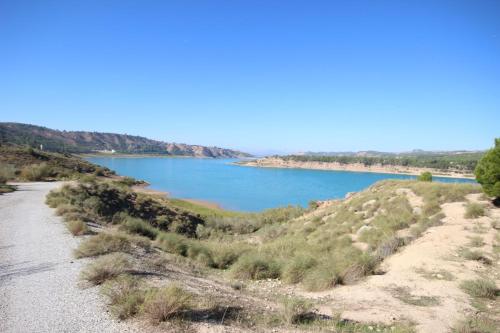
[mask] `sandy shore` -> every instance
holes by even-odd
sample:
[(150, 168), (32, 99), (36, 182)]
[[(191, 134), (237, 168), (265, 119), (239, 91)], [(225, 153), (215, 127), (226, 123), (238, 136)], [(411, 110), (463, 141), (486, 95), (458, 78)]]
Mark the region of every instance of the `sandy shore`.
[(362, 172), (411, 175), (419, 175), (423, 172), (431, 172), (434, 176), (452, 178), (456, 178), (475, 179), (474, 175), (460, 172), (444, 172), (440, 170), (429, 168), (420, 168), (400, 166), (374, 165), (370, 166), (366, 166), (360, 163), (347, 164), (343, 164), (335, 162), (323, 162), (309, 161), (305, 162), (299, 161), (284, 160), (279, 158), (272, 157), (254, 160), (238, 162), (235, 164), (242, 166), (258, 167), (277, 168), (285, 168), (306, 169), (339, 171)]

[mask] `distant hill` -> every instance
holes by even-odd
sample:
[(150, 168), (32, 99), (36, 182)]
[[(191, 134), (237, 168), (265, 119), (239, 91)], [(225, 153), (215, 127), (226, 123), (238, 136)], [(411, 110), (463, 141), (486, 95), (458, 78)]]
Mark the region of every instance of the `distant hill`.
[(293, 155), (300, 156), (321, 156), (326, 157), (331, 156), (335, 156), (342, 157), (340, 156), (357, 157), (406, 157), (429, 156), (448, 156), (452, 155), (475, 154), (482, 155), (485, 151), (468, 151), (464, 150), (450, 151), (428, 151), (419, 149), (415, 149), (411, 151), (395, 153), (393, 152), (369, 151), (361, 151), (353, 152), (355, 151), (337, 152), (300, 152)]
[(143, 137), (124, 134), (78, 131), (63, 131), (55, 130), (44, 127), (19, 123), (0, 123), (0, 144), (25, 145), (38, 148), (42, 144), (44, 150), (56, 152), (79, 153), (90, 153), (115, 151), (116, 153), (139, 154), (161, 154), (175, 156), (185, 156), (219, 158), (249, 157), (252, 155), (238, 151), (216, 147), (209, 147), (197, 145), (191, 145), (165, 142), (153, 140)]

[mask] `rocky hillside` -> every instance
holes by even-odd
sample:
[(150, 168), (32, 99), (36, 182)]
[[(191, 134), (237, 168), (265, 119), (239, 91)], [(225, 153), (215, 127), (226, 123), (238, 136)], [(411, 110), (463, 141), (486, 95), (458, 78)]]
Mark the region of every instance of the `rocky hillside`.
[(118, 153), (143, 154), (158, 154), (201, 157), (221, 158), (246, 157), (251, 155), (245, 153), (233, 150), (216, 147), (208, 147), (197, 145), (193, 145), (170, 143), (148, 139), (144, 137), (123, 134), (77, 131), (61, 131), (33, 125), (17, 123), (0, 123), (0, 143), (4, 144), (27, 145), (34, 147), (38, 147), (43, 144), (44, 150), (60, 152), (79, 153), (90, 153), (108, 151), (114, 151)]

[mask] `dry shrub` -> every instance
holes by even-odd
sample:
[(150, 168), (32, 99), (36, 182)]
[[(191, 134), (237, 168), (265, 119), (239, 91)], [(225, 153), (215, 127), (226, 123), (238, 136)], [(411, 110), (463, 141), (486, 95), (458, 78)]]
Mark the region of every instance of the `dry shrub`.
[(189, 308), (192, 295), (173, 283), (169, 287), (151, 289), (146, 294), (143, 306), (142, 308), (145, 315), (154, 323), (158, 323), (172, 318), (181, 315), (183, 311), (187, 310)]
[(72, 235), (77, 236), (86, 234), (90, 231), (86, 223), (80, 220), (72, 220), (68, 222), (67, 223), (67, 227), (69, 231), (70, 231)]
[(468, 203), (466, 206), (465, 218), (470, 219), (472, 219), (480, 217), (485, 215), (485, 209), (483, 205), (476, 203)]
[(478, 279), (474, 280), (468, 280), (461, 283), (460, 287), (466, 292), (470, 295), (474, 297), (493, 299), (497, 296), (498, 290), (494, 281), (483, 279)]
[(43, 180), (48, 177), (50, 176), (51, 170), (49, 166), (45, 163), (40, 163), (42, 164), (34, 164), (26, 166), (21, 170), (21, 177), (26, 180), (31, 181), (38, 181)]
[(127, 235), (116, 233), (107, 233), (103, 232), (82, 241), (79, 246), (75, 251), (75, 255), (77, 258), (88, 257), (96, 256), (113, 252), (127, 252), (131, 250), (131, 244), (130, 239)]
[(90, 264), (83, 270), (81, 275), (83, 279), (88, 281), (96, 285), (101, 284), (107, 280), (114, 278), (124, 273), (132, 268), (132, 265), (127, 256), (122, 253), (114, 253), (112, 254), (106, 255), (99, 258)]
[(104, 295), (108, 297), (112, 313), (120, 319), (125, 319), (136, 315), (140, 310), (140, 308), (144, 300), (145, 293), (141, 288), (139, 279), (126, 274), (125, 274), (112, 280), (108, 281), (103, 285), (102, 292)]

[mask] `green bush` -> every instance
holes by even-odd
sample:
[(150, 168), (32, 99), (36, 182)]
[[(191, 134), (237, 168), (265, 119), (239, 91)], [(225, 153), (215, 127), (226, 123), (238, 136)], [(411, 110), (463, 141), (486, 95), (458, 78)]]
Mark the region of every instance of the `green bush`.
[(188, 244), (186, 238), (180, 235), (175, 234), (171, 233), (167, 233), (161, 232), (163, 233), (159, 233), (156, 239), (156, 245), (161, 249), (165, 251), (183, 256), (187, 256)]
[(418, 181), (432, 182), (433, 178), (431, 173), (429, 172), (422, 172), (417, 178)]
[(477, 181), (481, 184), (485, 193), (492, 197), (499, 198), (500, 196), (500, 138), (495, 138), (495, 146), (486, 153), (479, 161), (476, 167), (475, 172), (476, 177)]

